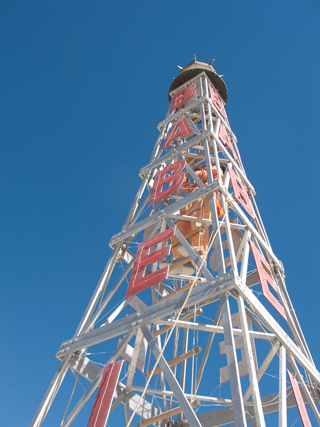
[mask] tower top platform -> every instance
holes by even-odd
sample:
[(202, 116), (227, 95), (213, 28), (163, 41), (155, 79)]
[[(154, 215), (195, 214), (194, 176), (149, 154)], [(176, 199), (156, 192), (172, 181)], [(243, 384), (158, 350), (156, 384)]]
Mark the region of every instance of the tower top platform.
[(228, 93), (226, 85), (221, 76), (218, 75), (215, 70), (211, 65), (213, 61), (209, 63), (198, 61), (194, 57), (194, 60), (183, 68), (179, 67), (181, 71), (179, 75), (174, 78), (170, 86), (169, 91), (168, 98), (170, 103), (172, 97), (170, 93), (177, 88), (200, 73), (205, 72), (208, 77), (214, 86), (218, 91), (224, 102), (227, 103)]

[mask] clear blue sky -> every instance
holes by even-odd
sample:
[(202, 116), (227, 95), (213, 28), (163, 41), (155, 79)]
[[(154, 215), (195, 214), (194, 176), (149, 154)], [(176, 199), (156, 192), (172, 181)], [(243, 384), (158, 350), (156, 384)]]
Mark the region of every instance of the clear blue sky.
[[(62, 341), (72, 337), (111, 252), (108, 246), (111, 236), (120, 231), (140, 181), (138, 171), (147, 163), (158, 134), (157, 125), (166, 115), (168, 87), (178, 71), (176, 64), (183, 66), (192, 61), (194, 53), (201, 62), (216, 59), (214, 66), (219, 74), (223, 74), (229, 93), (227, 111), (231, 125), (239, 141), (239, 147), (248, 177), (257, 191), (256, 199), (275, 254), (283, 261), (286, 270), (288, 291), (319, 370), (319, 238), (319, 218), (320, 4), (317, 0), (224, 1), (204, 0), (121, 1), (1, 0), (0, 5), (0, 84), (1, 279), (1, 412), (0, 419), (3, 426), (21, 427), (29, 424), (59, 364), (55, 355)], [(61, 407), (67, 403), (61, 398)]]

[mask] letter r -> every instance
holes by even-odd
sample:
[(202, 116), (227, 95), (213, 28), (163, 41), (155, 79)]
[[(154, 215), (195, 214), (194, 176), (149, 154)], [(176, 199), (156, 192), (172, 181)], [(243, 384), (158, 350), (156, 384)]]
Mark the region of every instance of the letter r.
[(173, 110), (177, 108), (183, 104), (187, 102), (194, 96), (196, 92), (195, 89), (196, 85), (194, 84), (183, 89), (174, 95), (172, 103), (171, 110)]

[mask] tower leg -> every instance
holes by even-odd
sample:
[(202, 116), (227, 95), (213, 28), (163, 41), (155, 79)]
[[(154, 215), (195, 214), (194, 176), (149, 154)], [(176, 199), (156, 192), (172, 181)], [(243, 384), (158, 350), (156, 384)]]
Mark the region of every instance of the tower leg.
[(286, 385), (286, 350), (282, 345), (279, 350), (279, 427), (287, 427), (287, 406)]
[(242, 398), (242, 391), (238, 367), (234, 337), (232, 331), (232, 327), (230, 309), (227, 295), (223, 294), (220, 298), (221, 303), (222, 323), (223, 321), (224, 334), (226, 349), (226, 353), (228, 365), (231, 392), (233, 404), (233, 408), (235, 424), (235, 427), (246, 427), (245, 413), (244, 406)]
[(69, 367), (70, 356), (66, 356), (64, 360), (61, 363), (43, 399), (40, 404), (38, 409), (32, 421), (31, 422), (30, 427), (40, 427), (54, 399), (67, 372)]

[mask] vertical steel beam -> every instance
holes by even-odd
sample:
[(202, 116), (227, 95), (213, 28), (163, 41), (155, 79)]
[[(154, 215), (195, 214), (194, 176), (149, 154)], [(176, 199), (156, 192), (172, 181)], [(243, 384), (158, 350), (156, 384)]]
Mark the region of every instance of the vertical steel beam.
[(242, 297), (238, 295), (238, 305), (240, 318), (240, 322), (243, 333), (242, 337), (243, 339), (246, 361), (247, 366), (249, 374), (249, 377), (252, 388), (252, 394), (254, 407), (255, 417), (256, 422), (258, 427), (265, 427), (265, 421), (264, 416), (259, 389), (256, 373), (254, 361), (254, 357), (252, 349), (251, 344), (248, 328), (246, 313), (244, 302)]
[[(238, 274), (237, 268), (237, 264), (235, 256), (232, 235), (230, 225), (229, 217), (227, 213), (227, 205), (225, 199), (225, 197), (222, 193), (221, 198), (223, 211), (226, 213), (225, 218), (225, 226), (227, 237), (229, 250), (229, 254), (231, 263), (231, 267), (236, 274)], [(208, 102), (207, 106), (208, 110), (209, 125), (216, 138), (218, 138), (221, 123), (220, 119), (217, 120), (215, 128), (213, 130), (211, 106)], [(220, 186), (222, 183), (222, 178), (220, 168), (219, 158), (216, 140), (215, 141), (215, 137), (212, 142), (214, 154), (215, 160), (216, 158), (217, 175)], [(204, 142), (204, 149), (207, 162), (210, 161), (207, 157), (211, 155), (210, 154), (207, 144), (208, 144), (206, 139)], [(204, 80), (206, 97), (208, 95), (208, 81), (206, 77)], [(208, 182), (212, 182), (212, 173), (210, 169), (210, 178)], [(223, 265), (225, 269), (224, 263), (223, 249), (221, 248), (223, 260)], [(220, 238), (220, 244), (221, 242), (221, 236)], [(219, 269), (219, 263), (218, 266)]]
[(236, 350), (232, 329), (231, 315), (230, 310), (228, 298), (226, 294), (222, 294), (220, 298), (221, 304), (221, 310), (224, 333), (227, 360), (229, 373), (231, 393), (232, 396), (235, 427), (246, 427), (244, 404), (242, 398), (242, 391), (240, 378), (237, 359)]
[[(280, 345), (279, 341), (276, 341), (269, 351), (263, 362), (260, 367), (257, 373), (257, 381), (259, 382), (262, 377), (276, 354)], [(252, 393), (252, 388), (251, 383), (243, 396), (243, 400), (245, 404), (247, 400), (248, 400)]]
[[(215, 336), (215, 332), (211, 332), (209, 335), (205, 349), (203, 353), (203, 354), (200, 365), (195, 382), (193, 386), (193, 390), (192, 392), (193, 394), (197, 394), (197, 393), (204, 371), (209, 355), (212, 346), (213, 340)], [(217, 310), (213, 324), (215, 326), (219, 323), (221, 312), (221, 306), (220, 304)]]
[(148, 328), (146, 327), (141, 327), (142, 331), (144, 335), (147, 340), (151, 350), (155, 356), (156, 360), (159, 360), (159, 365), (169, 385), (177, 400), (189, 423), (190, 427), (202, 427), (193, 409), (182, 390), (180, 386), (167, 363)]
[(61, 363), (42, 400), (37, 411), (34, 416), (31, 422), (30, 427), (40, 427), (55, 397), (66, 374), (68, 370), (71, 356), (67, 356)]
[[(182, 361), (180, 365), (180, 385), (183, 391), (185, 390), (186, 369), (186, 367), (187, 359), (186, 359)], [(183, 354), (187, 353), (188, 349), (188, 343), (189, 333), (189, 329), (185, 328), (183, 332), (183, 336), (182, 353)]]
[(287, 412), (286, 379), (286, 349), (282, 346), (280, 346), (279, 353), (279, 427), (287, 427)]
[[(224, 259), (220, 232), (218, 232), (215, 238), (214, 244), (215, 248), (215, 254), (217, 262), (219, 274), (224, 274), (225, 270)], [(208, 195), (211, 210), (212, 224), (212, 229), (213, 235), (216, 233), (219, 227), (219, 222), (213, 193)], [(210, 152), (207, 138), (203, 142), (203, 144), (207, 169), (207, 174), (208, 184), (212, 184), (213, 180), (211, 165)], [(202, 102), (200, 105), (200, 109), (202, 125), (203, 131), (206, 130), (206, 119), (204, 103)], [(202, 79), (200, 76), (198, 80), (200, 94), (201, 98), (203, 96)], [(216, 148), (214, 154), (217, 165), (219, 163), (217, 150)], [(217, 167), (218, 180), (221, 182), (221, 177), (219, 168)], [(211, 110), (209, 116), (211, 118)], [(209, 124), (212, 125), (212, 120)]]
[[(179, 336), (179, 328), (175, 328), (174, 332), (173, 351), (173, 355), (172, 359), (175, 359), (178, 355)], [(173, 410), (174, 396), (171, 396), (170, 399), (170, 404), (169, 408)], [(173, 365), (172, 368), (173, 375), (176, 376), (177, 365)]]
[(246, 230), (245, 234), (243, 238), (244, 239), (246, 239), (244, 245), (243, 249), (243, 253), (241, 265), (240, 277), (245, 284), (247, 273), (248, 268), (249, 250), (249, 242), (251, 235), (250, 231)]
[[(180, 367), (180, 386), (183, 392), (185, 392), (185, 388), (186, 372), (187, 359), (186, 359), (181, 362)], [(189, 331), (188, 329), (184, 329), (183, 334), (182, 354), (183, 354), (187, 353), (188, 349), (188, 345)], [(183, 418), (183, 412), (179, 414), (178, 414), (177, 418), (180, 422)]]
[[(155, 286), (152, 286), (151, 291), (152, 299), (152, 303), (155, 304), (157, 300), (156, 292), (155, 290)], [(164, 240), (156, 245), (156, 250), (159, 250), (166, 246), (166, 242)], [(166, 223), (163, 219), (161, 222), (160, 231), (160, 233), (164, 232), (166, 228)], [(151, 268), (151, 274), (155, 272), (158, 266), (158, 262), (154, 262)]]
[(133, 379), (135, 373), (141, 347), (143, 339), (143, 335), (141, 329), (139, 328), (137, 332), (132, 358), (131, 362), (129, 365), (127, 376), (126, 388), (126, 392), (127, 392), (131, 391)]
[(130, 421), (130, 416), (131, 418), (129, 403), (128, 398), (125, 398), (124, 403), (124, 410), (126, 422), (126, 427), (132, 427), (132, 425)]
[[(166, 390), (166, 386), (165, 379), (163, 372), (159, 372), (161, 373), (159, 374), (160, 380), (161, 390), (164, 391)], [(168, 403), (166, 397), (164, 397), (162, 401), (163, 411), (166, 412), (168, 408)], [(158, 336), (156, 339), (157, 344), (160, 349), (162, 348), (161, 337), (162, 336)]]

